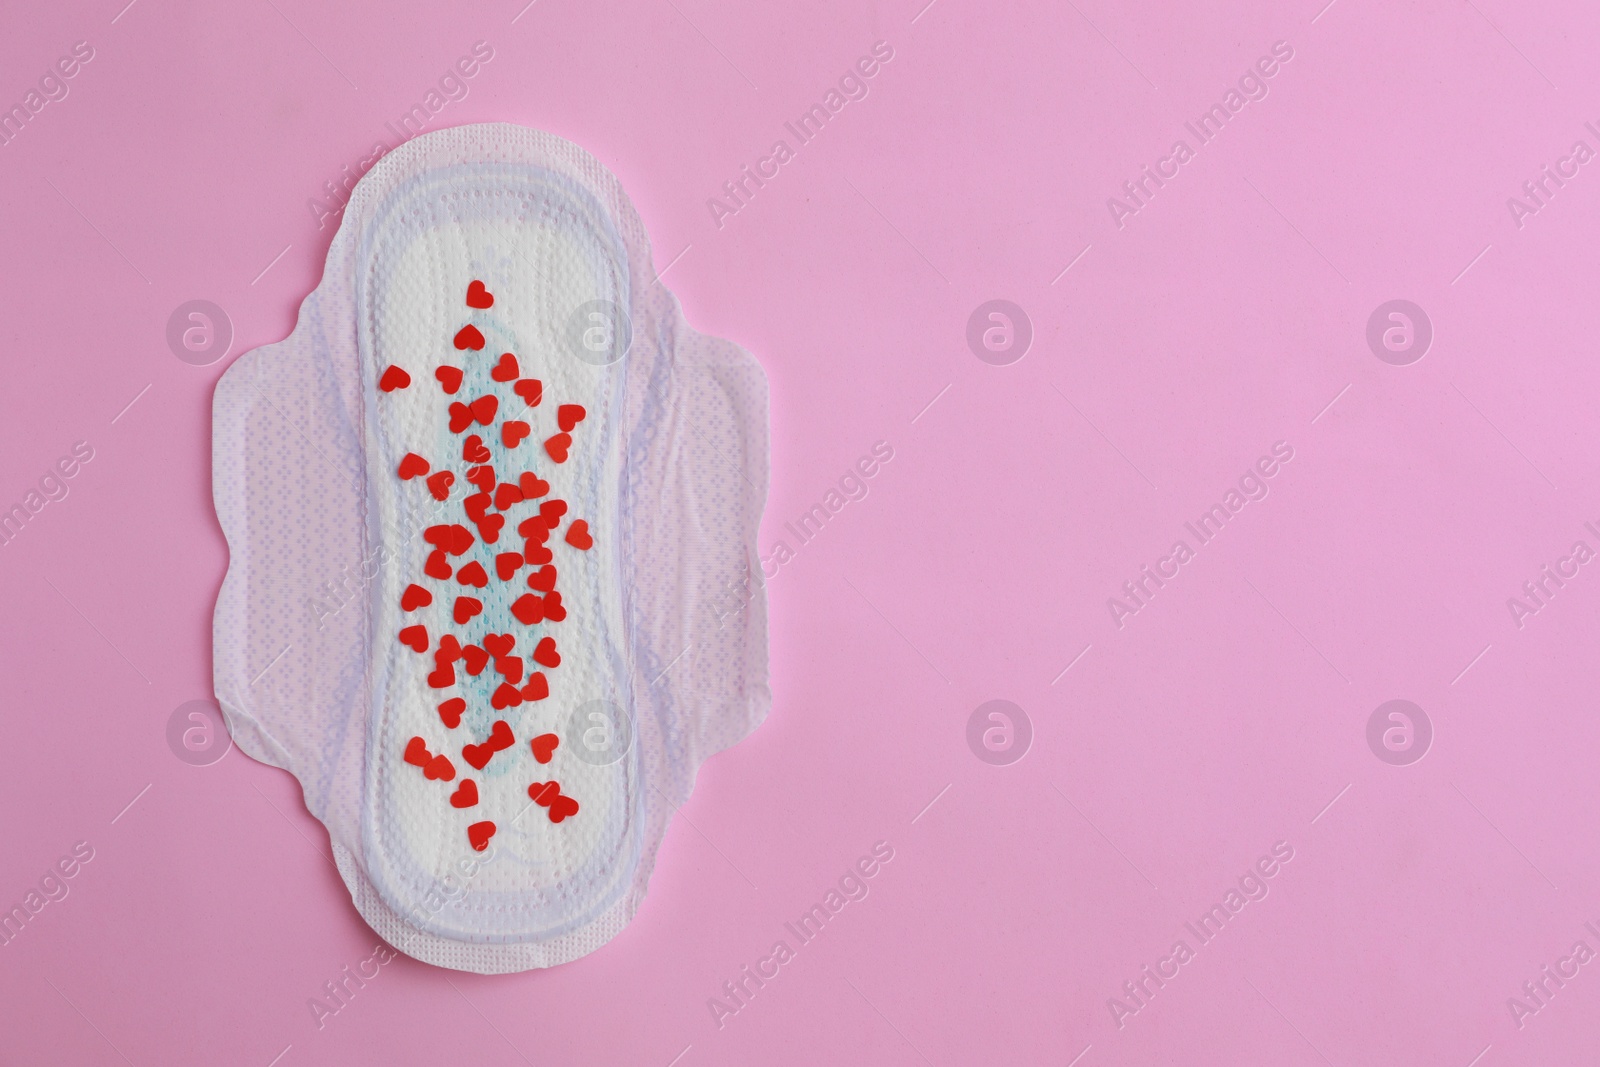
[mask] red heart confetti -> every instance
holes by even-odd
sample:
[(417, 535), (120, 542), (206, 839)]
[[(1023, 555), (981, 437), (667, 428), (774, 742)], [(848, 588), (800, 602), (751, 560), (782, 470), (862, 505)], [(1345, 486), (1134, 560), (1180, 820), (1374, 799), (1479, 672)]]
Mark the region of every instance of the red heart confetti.
[(462, 369), (451, 365), (442, 365), (435, 369), (434, 376), (440, 383), (445, 393), (453, 395), (457, 392), (463, 381), (464, 373)]
[(496, 657), (508, 655), (514, 650), (516, 638), (514, 634), (503, 634), (487, 633), (482, 640), (482, 646), (489, 655)]
[(497, 482), (496, 474), (492, 466), (485, 464), (469, 468), (465, 478), (481, 492), (488, 493), (493, 491)]
[(489, 492), (480, 492), (467, 496), (463, 501), (463, 505), (466, 516), (475, 523), (482, 522), (494, 500)]
[(488, 583), (488, 577), (480, 562), (473, 560), (457, 570), (455, 577), (459, 584), (480, 588), (486, 587)]
[(452, 565), (448, 561), (446, 554), (443, 550), (436, 550), (429, 555), (424, 567), (424, 572), (427, 576), (441, 580), (451, 578), (453, 571)]
[(525, 664), (523, 658), (518, 656), (503, 656), (495, 659), (495, 668), (510, 685), (518, 685), (523, 679)]
[(526, 422), (518, 420), (507, 420), (502, 426), (502, 436), (503, 444), (508, 448), (515, 448), (532, 433), (531, 426)]
[(529, 576), (527, 582), (529, 588), (545, 592), (553, 591), (558, 576), (556, 567), (549, 565), (544, 565)]
[(561, 593), (557, 591), (547, 594), (543, 601), (543, 611), (546, 621), (559, 622), (566, 618), (567, 613), (562, 603)]
[(560, 796), (560, 787), (557, 781), (531, 783), (528, 789), (528, 796), (542, 807), (549, 807), (556, 797)]
[(491, 746), (486, 744), (468, 744), (462, 747), (462, 755), (465, 761), (476, 770), (482, 770), (493, 756), (494, 750)]
[(546, 699), (549, 695), (549, 688), (547, 680), (542, 672), (534, 672), (529, 675), (527, 683), (521, 688), (521, 694), (525, 701), (536, 701)]
[(583, 406), (574, 404), (563, 404), (558, 407), (558, 424), (560, 429), (565, 432), (570, 432), (577, 424), (586, 418), (586, 411)]
[(559, 666), (561, 659), (557, 649), (555, 640), (551, 637), (545, 636), (540, 640), (533, 653), (533, 659), (545, 667), (553, 669)]
[(544, 613), (542, 599), (530, 593), (520, 597), (511, 606), (511, 612), (517, 619), (525, 625), (534, 625), (542, 621)]
[(404, 751), (404, 759), (407, 763), (421, 767), (425, 767), (431, 757), (424, 740), (419, 736), (413, 736)]
[(567, 543), (581, 550), (587, 550), (593, 546), (593, 539), (590, 533), (586, 520), (579, 519), (570, 524), (565, 537)]
[(498, 410), (499, 403), (498, 397), (492, 394), (486, 394), (473, 401), (469, 406), (473, 417), (482, 425), (487, 426), (491, 424)]
[(421, 625), (414, 625), (403, 628), (399, 633), (399, 641), (419, 653), (426, 651), (429, 644), (429, 638), (425, 627)]
[(553, 552), (538, 541), (530, 540), (525, 543), (523, 555), (526, 562), (530, 565), (536, 565), (547, 564), (553, 561)]
[(455, 478), (453, 472), (444, 470), (436, 473), (427, 478), (426, 485), (435, 499), (441, 501), (447, 500)]
[(524, 472), (519, 479), (519, 487), (525, 500), (531, 500), (546, 495), (550, 490), (549, 482), (539, 479), (533, 472)]
[(509, 581), (523, 564), (523, 558), (520, 553), (512, 552), (498, 553), (495, 558), (496, 574), (501, 581)]
[(524, 400), (527, 406), (538, 406), (542, 398), (542, 381), (535, 379), (521, 379), (513, 387), (513, 391)]
[(492, 456), (479, 435), (474, 434), (468, 436), (465, 440), (463, 448), (463, 459), (471, 463), (480, 464), (488, 463)]
[(462, 647), (454, 634), (446, 633), (440, 638), (436, 654), (436, 662), (442, 663), (447, 662), (454, 662), (462, 657)]
[(567, 460), (570, 447), (572, 442), (569, 434), (563, 432), (553, 436), (545, 441), (544, 446), (547, 453), (554, 462), (563, 463)]
[(467, 778), (462, 781), (450, 798), (451, 805), (458, 809), (476, 806), (479, 800), (478, 790), (474, 780)]
[(580, 809), (578, 802), (571, 797), (563, 794), (555, 797), (549, 807), (549, 818), (552, 823), (560, 823), (566, 818), (577, 814)]
[(436, 689), (443, 689), (452, 686), (457, 682), (453, 665), (449, 662), (437, 663), (436, 668), (428, 676), (427, 680), (430, 687)]
[(467, 306), (477, 309), (487, 309), (492, 307), (494, 303), (494, 297), (479, 280), (473, 280), (468, 287), (466, 298)]
[(442, 754), (432, 758), (424, 769), (424, 774), (426, 779), (449, 781), (455, 779), (456, 771), (450, 760)]
[(455, 334), (453, 342), (456, 349), (461, 350), (480, 350), (484, 347), (485, 341), (483, 335), (474, 325), (468, 324)]
[(454, 729), (459, 727), (462, 716), (466, 708), (465, 699), (457, 697), (445, 701), (438, 706), (438, 710), (441, 720), (447, 728)]
[(568, 511), (568, 506), (564, 500), (558, 498), (545, 501), (540, 506), (539, 513), (545, 524), (550, 529), (555, 529), (559, 524), (560, 518)]
[(503, 683), (494, 692), (491, 697), (491, 706), (497, 710), (514, 706), (520, 706), (522, 702), (521, 694), (514, 686)]
[(523, 495), (519, 485), (512, 483), (501, 483), (494, 491), (494, 504), (497, 509), (502, 511), (507, 510), (510, 506), (523, 500)]
[(490, 839), (496, 831), (495, 823), (491, 821), (477, 822), (468, 827), (468, 838), (472, 848), (476, 851), (484, 851)]
[(471, 532), (459, 524), (441, 524), (426, 528), (424, 532), (424, 541), (446, 551), (455, 556), (460, 556), (470, 548), (474, 542)]
[(511, 353), (507, 352), (502, 354), (497, 364), (490, 372), (490, 376), (494, 381), (501, 382), (513, 381), (519, 377), (519, 369), (517, 361)]
[(431, 604), (433, 600), (432, 594), (426, 589), (414, 584), (410, 584), (403, 593), (400, 602), (403, 611), (410, 612)]
[(559, 736), (553, 733), (547, 733), (533, 738), (530, 743), (533, 755), (537, 762), (541, 764), (547, 764), (552, 760), (554, 750), (559, 746)]
[(551, 529), (542, 515), (533, 515), (518, 525), (518, 532), (526, 539), (542, 544), (548, 540)]
[(473, 415), (469, 406), (460, 402), (451, 402), (448, 407), (448, 423), (451, 433), (461, 433), (470, 426), (473, 420)]
[(411, 383), (411, 378), (408, 372), (398, 366), (390, 365), (383, 373), (379, 381), (379, 388), (386, 393), (399, 389), (406, 389)]
[(414, 453), (408, 452), (402, 459), (398, 467), (398, 475), (403, 480), (410, 480), (415, 477), (427, 474), (431, 467), (428, 460)]
[(497, 514), (490, 514), (478, 522), (478, 526), (480, 537), (487, 544), (497, 543), (498, 536), (505, 523), (504, 515)]
[(476, 676), (481, 673), (489, 661), (490, 656), (484, 649), (476, 645), (469, 644), (462, 649), (464, 661), (469, 674)]
[(454, 621), (459, 625), (464, 624), (482, 612), (482, 603), (475, 598), (468, 596), (458, 596), (455, 601), (453, 612)]

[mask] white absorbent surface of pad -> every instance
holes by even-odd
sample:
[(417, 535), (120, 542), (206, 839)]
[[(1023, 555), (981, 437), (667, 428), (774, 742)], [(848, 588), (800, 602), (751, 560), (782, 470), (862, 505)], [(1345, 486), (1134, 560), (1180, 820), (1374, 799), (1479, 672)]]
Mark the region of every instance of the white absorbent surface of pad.
[[(506, 123), (451, 128), (417, 138), (381, 159), (354, 189), (316, 290), (304, 301), (292, 336), (244, 355), (221, 378), (213, 402), (214, 497), (231, 558), (214, 617), (214, 688), (235, 740), (246, 754), (295, 774), (309, 810), (327, 826), (338, 867), (363, 918), (394, 947), (428, 963), (486, 974), (550, 966), (590, 953), (619, 933), (636, 913), (673, 811), (687, 799), (700, 763), (753, 730), (769, 708), (764, 594), (749, 582), (768, 478), (766, 380), (757, 362), (733, 344), (692, 331), (655, 271), (643, 226), (616, 179), (583, 150), (555, 136)], [(525, 622), (531, 562), (502, 579), (497, 557), (525, 551), (518, 527), (554, 499), (567, 505), (546, 539), (564, 617)], [(487, 531), (467, 514), (470, 434), (480, 438), (499, 484), (549, 483), (539, 498), (488, 507), (505, 525)], [(482, 649), (511, 635), (520, 661), (436, 674), (444, 635)], [(436, 551), (457, 574), (476, 561), (488, 579), (482, 587), (424, 574)], [(494, 417), (451, 428), (450, 408), (493, 396)], [(399, 475), (408, 454), (452, 475), (448, 486)], [(529, 687), (537, 670), (549, 693), (494, 707), (510, 678)], [(448, 779), (405, 757), (415, 740), (451, 764)], [(456, 525), (474, 536), (459, 556), (439, 551), (438, 531)], [(499, 729), (515, 739), (477, 768), (467, 759)], [(478, 614), (457, 623), (452, 606), (463, 595), (478, 601)], [(530, 657), (549, 638), (560, 664), (544, 667)], [(401, 606), (412, 585), (431, 593), (430, 604)], [(571, 443), (564, 461), (544, 444), (564, 432)], [(454, 725), (439, 706), (454, 697), (466, 704)], [(421, 653), (400, 640), (417, 626), (427, 634)], [(528, 424), (525, 440), (502, 436), (511, 421)], [(575, 812), (550, 803), (552, 781)], [(517, 383), (539, 382), (536, 405)]]

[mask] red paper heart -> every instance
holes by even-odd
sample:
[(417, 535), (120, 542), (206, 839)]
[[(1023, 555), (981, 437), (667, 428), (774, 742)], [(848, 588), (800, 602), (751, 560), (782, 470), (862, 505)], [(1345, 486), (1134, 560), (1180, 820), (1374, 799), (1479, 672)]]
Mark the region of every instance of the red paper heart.
[(535, 379), (521, 379), (514, 385), (513, 391), (524, 400), (527, 406), (538, 406), (542, 398), (542, 381)]
[(493, 467), (486, 464), (470, 467), (466, 475), (467, 481), (474, 485), (480, 492), (489, 493), (493, 491), (496, 485), (497, 478)]
[(486, 394), (473, 401), (470, 406), (473, 417), (482, 425), (487, 426), (491, 424), (498, 410), (499, 403), (498, 397), (493, 394)]
[(579, 519), (570, 524), (565, 537), (567, 543), (581, 550), (588, 550), (594, 543), (587, 524), (586, 520)]
[(499, 534), (505, 523), (505, 517), (500, 514), (489, 514), (477, 524), (481, 539), (487, 544), (497, 544)]
[(507, 510), (510, 506), (523, 500), (523, 495), (519, 486), (513, 483), (501, 483), (494, 491), (494, 504), (497, 509), (502, 511)]
[(435, 499), (441, 501), (447, 500), (455, 477), (452, 471), (444, 470), (436, 473), (427, 478), (426, 485)]
[(449, 662), (440, 662), (436, 660), (436, 669), (428, 674), (427, 680), (430, 687), (436, 689), (447, 688), (455, 684), (456, 678), (453, 665)]
[(549, 592), (554, 589), (558, 575), (557, 569), (553, 566), (545, 565), (528, 577), (527, 583), (530, 588), (544, 592)]
[(548, 782), (532, 782), (527, 790), (530, 798), (543, 807), (549, 807), (556, 797), (561, 796), (559, 783), (555, 781)]
[(487, 633), (482, 640), (482, 646), (487, 653), (495, 657), (505, 656), (511, 653), (515, 646), (516, 636), (509, 633), (503, 634)]
[(531, 500), (545, 495), (551, 490), (548, 482), (541, 479), (531, 472), (524, 472), (519, 479), (519, 487), (525, 500)]
[(520, 684), (523, 678), (525, 666), (523, 658), (519, 656), (502, 656), (495, 660), (496, 670), (505, 678), (506, 682), (514, 686)]
[(481, 601), (469, 596), (458, 596), (455, 601), (453, 615), (455, 622), (459, 625), (464, 624), (483, 611)]
[(438, 705), (438, 711), (442, 722), (450, 729), (458, 728), (463, 714), (466, 708), (466, 701), (462, 698), (458, 697), (447, 700)]
[(450, 798), (450, 802), (452, 806), (459, 809), (477, 806), (479, 799), (478, 791), (474, 780), (467, 778), (462, 781)]
[(507, 420), (502, 426), (502, 438), (504, 446), (508, 448), (515, 448), (531, 434), (531, 426), (526, 422), (518, 420)]
[(462, 585), (478, 588), (485, 588), (488, 583), (488, 577), (481, 563), (475, 560), (458, 569), (455, 576), (458, 583)]
[(558, 407), (558, 425), (562, 431), (569, 432), (574, 428), (576, 424), (584, 420), (587, 412), (583, 406), (574, 404), (563, 404)]
[(549, 695), (549, 689), (548, 682), (542, 672), (532, 672), (528, 677), (526, 684), (521, 688), (521, 694), (525, 701), (536, 701), (546, 699)]
[(419, 624), (406, 627), (399, 631), (399, 641), (419, 653), (424, 652), (428, 648), (429, 640), (425, 626)]
[(457, 392), (463, 381), (464, 374), (463, 369), (449, 365), (442, 365), (435, 370), (434, 375), (441, 385), (445, 393), (453, 395)]
[(533, 515), (519, 524), (518, 531), (524, 538), (542, 544), (548, 540), (550, 529), (542, 515)]
[(562, 603), (561, 593), (557, 591), (547, 594), (543, 601), (543, 610), (546, 621), (560, 622), (566, 618), (567, 613)]
[(510, 748), (515, 742), (514, 736), (508, 724), (502, 720), (496, 720), (491, 729), (491, 735), (485, 743), (490, 745), (496, 751), (502, 751)]
[(488, 744), (469, 744), (462, 747), (462, 755), (465, 761), (476, 770), (481, 770), (488, 764), (494, 753), (494, 749)]
[(440, 638), (435, 656), (438, 663), (453, 662), (460, 659), (462, 655), (462, 646), (454, 634), (446, 633)]
[(568, 504), (563, 500), (558, 498), (544, 501), (539, 508), (540, 516), (548, 528), (552, 530), (558, 526), (560, 519), (568, 510)]
[(465, 526), (458, 524), (442, 524), (426, 528), (424, 532), (424, 541), (450, 553), (455, 556), (460, 556), (472, 547), (474, 542), (473, 535)]
[(494, 303), (494, 297), (486, 288), (480, 280), (473, 280), (469, 285), (466, 297), (467, 306), (477, 309), (487, 309), (492, 307)]
[(411, 383), (411, 378), (408, 372), (397, 366), (391, 365), (383, 372), (379, 382), (379, 388), (386, 393), (399, 389), (406, 389)]
[(553, 799), (549, 807), (549, 818), (552, 823), (560, 823), (566, 818), (577, 814), (580, 810), (578, 802), (569, 796), (559, 795)]
[(455, 779), (456, 771), (450, 760), (442, 754), (433, 757), (424, 769), (424, 774), (426, 779), (449, 781)]
[(546, 440), (544, 444), (545, 449), (552, 460), (557, 463), (564, 463), (568, 457), (568, 451), (571, 445), (571, 438), (569, 434), (562, 432)]
[(463, 448), (463, 459), (471, 463), (484, 464), (489, 462), (491, 454), (478, 435), (474, 434), (468, 436), (465, 440)]
[(530, 593), (519, 597), (511, 606), (511, 612), (517, 619), (525, 625), (534, 625), (543, 620), (543, 602), (540, 598)]
[(498, 553), (495, 558), (496, 573), (498, 578), (503, 581), (507, 581), (511, 579), (519, 568), (523, 565), (523, 558), (520, 553), (512, 552)]
[(493, 380), (499, 382), (511, 381), (517, 378), (519, 374), (518, 364), (515, 358), (510, 352), (503, 353), (495, 367), (491, 370), (490, 375)]
[(474, 676), (480, 674), (489, 661), (489, 654), (481, 647), (469, 644), (463, 647), (462, 653), (468, 673)]
[(451, 402), (448, 406), (448, 425), (451, 433), (461, 433), (472, 423), (473, 415), (469, 406), (460, 402)]
[(404, 760), (409, 764), (421, 767), (425, 767), (431, 757), (424, 740), (419, 736), (414, 736), (408, 743), (404, 753)]
[(461, 329), (455, 336), (453, 342), (456, 349), (461, 350), (481, 350), (484, 346), (484, 337), (474, 325), (468, 324)]
[(486, 515), (490, 506), (492, 506), (493, 498), (488, 492), (480, 492), (467, 496), (462, 502), (465, 513), (469, 519), (475, 523), (479, 523)]
[(539, 764), (547, 764), (552, 760), (554, 750), (559, 746), (559, 736), (553, 733), (547, 733), (533, 738), (530, 743), (534, 757)]
[(495, 823), (491, 821), (475, 823), (468, 827), (468, 838), (472, 848), (476, 851), (484, 851), (490, 839), (496, 831)]
[(540, 565), (552, 562), (554, 557), (551, 550), (538, 541), (530, 540), (525, 544), (523, 553), (525, 562), (531, 565)]
[(503, 683), (496, 688), (491, 697), (491, 706), (497, 710), (509, 707), (520, 706), (522, 702), (521, 694), (514, 686)]
[(410, 612), (431, 604), (433, 600), (432, 594), (426, 589), (415, 584), (410, 584), (403, 593), (400, 602), (403, 611)]
[(443, 550), (436, 550), (429, 555), (424, 567), (424, 572), (427, 576), (441, 580), (450, 578), (453, 572), (452, 566), (448, 561), (446, 554)]
[(398, 465), (398, 475), (403, 480), (410, 480), (415, 477), (427, 474), (431, 466), (428, 460), (414, 453), (407, 452)]
[(533, 659), (545, 667), (553, 669), (559, 666), (561, 659), (557, 649), (555, 640), (551, 637), (545, 636), (540, 640), (533, 653)]

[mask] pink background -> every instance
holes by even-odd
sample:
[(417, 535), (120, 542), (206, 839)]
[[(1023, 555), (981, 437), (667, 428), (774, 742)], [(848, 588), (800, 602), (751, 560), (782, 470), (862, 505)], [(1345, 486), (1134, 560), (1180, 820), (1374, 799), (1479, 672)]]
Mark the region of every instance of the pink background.
[[(97, 0), (14, 11), (0, 40), (0, 103), (10, 104), (79, 39), (96, 55), (1, 154), (6, 374), (0, 405), (0, 508), (10, 508), (80, 439), (96, 455), (0, 554), (6, 774), (0, 776), (0, 907), (11, 908), (80, 840), (95, 856), (0, 955), (0, 1060), (13, 1064), (679, 1063), (1419, 1064), (1457, 1067), (1568, 1062), (1600, 1043), (1600, 964), (1589, 963), (1519, 1028), (1506, 1002), (1600, 925), (1598, 567), (1590, 563), (1519, 629), (1505, 602), (1600, 521), (1596, 269), (1600, 163), (1591, 162), (1519, 229), (1505, 202), (1600, 122), (1600, 14), (1580, 3), (1215, 0), (1204, 4), (901, 2), (745, 6), (721, 0), (358, 5)], [(588, 147), (631, 191), (691, 323), (755, 352), (772, 379), (773, 477), (763, 553), (879, 439), (896, 456), (770, 583), (774, 710), (752, 739), (711, 761), (665, 843), (648, 900), (630, 929), (591, 957), (550, 971), (488, 979), (396, 959), (319, 1030), (307, 1001), (373, 950), (291, 778), (233, 752), (206, 768), (175, 759), (164, 734), (174, 707), (210, 694), (210, 618), (227, 553), (210, 505), (210, 396), (231, 358), (287, 334), (333, 235), (306, 206), (479, 39), (495, 56), (429, 127), (503, 119), (548, 129)], [(1138, 614), (1117, 628), (1105, 603), (1279, 439), (1295, 459)], [(718, 228), (705, 204), (880, 39), (895, 58), (747, 207)], [(796, 959), (719, 1029), (706, 1004), (880, 839), (896, 856)], [(1105, 205), (1279, 39), (1295, 57), (1120, 230)], [(203, 368), (179, 362), (164, 340), (168, 314), (195, 297), (221, 304), (237, 330), (228, 358)], [(1372, 309), (1395, 297), (1421, 304), (1436, 329), (1427, 357), (1404, 368), (1378, 361), (1363, 337)], [(1021, 362), (990, 367), (967, 349), (968, 314), (997, 296), (1022, 305), (1037, 334)], [(1426, 759), (1397, 768), (1367, 748), (1367, 717), (1393, 697), (1419, 703), (1436, 731)], [(991, 767), (967, 748), (968, 715), (994, 697), (1019, 703), (1036, 732), (1026, 759)], [(1279, 840), (1295, 856), (1214, 942), (1200, 947), (1184, 930)], [(1119, 1029), (1106, 1002), (1182, 936), (1196, 957)]]

